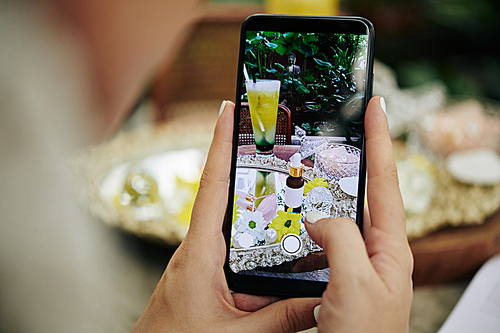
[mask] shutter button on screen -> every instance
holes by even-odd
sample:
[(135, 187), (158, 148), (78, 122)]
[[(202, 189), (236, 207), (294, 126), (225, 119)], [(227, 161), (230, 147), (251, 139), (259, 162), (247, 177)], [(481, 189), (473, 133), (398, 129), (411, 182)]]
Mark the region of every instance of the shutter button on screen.
[(284, 252), (290, 255), (292, 255), (296, 254), (300, 252), (302, 248), (302, 241), (299, 236), (296, 236), (298, 235), (291, 233), (293, 234), (288, 234), (282, 238), (281, 243), (281, 247)]

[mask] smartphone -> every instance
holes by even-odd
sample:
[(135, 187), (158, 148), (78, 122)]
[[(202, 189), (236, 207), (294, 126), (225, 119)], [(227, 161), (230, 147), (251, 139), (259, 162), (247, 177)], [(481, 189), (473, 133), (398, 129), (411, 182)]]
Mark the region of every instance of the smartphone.
[(372, 95), (374, 28), (368, 20), (358, 17), (326, 17), (271, 15), (253, 15), (242, 24), (238, 68), (237, 89), (228, 208), (224, 229), (227, 251), (225, 272), (229, 288), (236, 292), (294, 297), (301, 296), (321, 296), (329, 279), (329, 270), (326, 255), (307, 233), (303, 219), (309, 211), (319, 211), (330, 217), (345, 217), (353, 219), (362, 231), (365, 181), (364, 115), (367, 104)]

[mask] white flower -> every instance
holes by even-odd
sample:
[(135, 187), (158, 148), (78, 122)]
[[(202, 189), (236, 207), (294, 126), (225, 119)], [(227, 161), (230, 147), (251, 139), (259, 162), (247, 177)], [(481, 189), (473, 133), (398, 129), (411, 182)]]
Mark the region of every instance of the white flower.
[(251, 212), (247, 210), (241, 214), (236, 222), (235, 221), (234, 227), (238, 232), (243, 233), (247, 233), (253, 236), (255, 241), (256, 242), (264, 239), (265, 234), (264, 229), (266, 222), (264, 219), (262, 212), (259, 211)]

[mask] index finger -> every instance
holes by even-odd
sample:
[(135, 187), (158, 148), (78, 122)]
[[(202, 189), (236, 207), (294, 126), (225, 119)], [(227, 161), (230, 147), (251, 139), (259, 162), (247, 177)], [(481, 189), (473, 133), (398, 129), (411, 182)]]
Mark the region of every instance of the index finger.
[(200, 186), (195, 201), (192, 213), (189, 233), (199, 236), (200, 241), (204, 239), (211, 241), (213, 236), (218, 236), (222, 231), (222, 226), (227, 204), (229, 180), (231, 162), (232, 140), (234, 116), (234, 103), (226, 101), (221, 108), (223, 111), (219, 118), (215, 129), (214, 136), (200, 182)]
[(391, 234), (395, 232), (400, 235), (404, 235), (406, 240), (405, 213), (402, 198), (400, 192), (396, 166), (394, 160), (391, 140), (389, 134), (389, 129), (386, 115), (382, 105), (385, 107), (385, 102), (382, 97), (375, 97), (370, 100), (367, 108), (365, 118), (365, 142), (368, 180), (367, 178), (367, 196), (370, 216), (371, 226)]

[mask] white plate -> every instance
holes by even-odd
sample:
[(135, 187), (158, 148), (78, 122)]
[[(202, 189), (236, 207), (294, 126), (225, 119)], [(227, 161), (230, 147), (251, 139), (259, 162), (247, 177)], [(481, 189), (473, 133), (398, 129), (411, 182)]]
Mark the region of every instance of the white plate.
[(446, 163), (447, 169), (453, 177), (462, 182), (469, 184), (474, 184), (486, 186), (491, 186), (500, 183), (500, 157), (495, 151), (488, 149), (477, 149), (463, 152), (454, 153), (448, 157)]
[(339, 180), (339, 184), (342, 191), (351, 196), (356, 197), (357, 197), (358, 193), (358, 187), (359, 177), (347, 177)]

